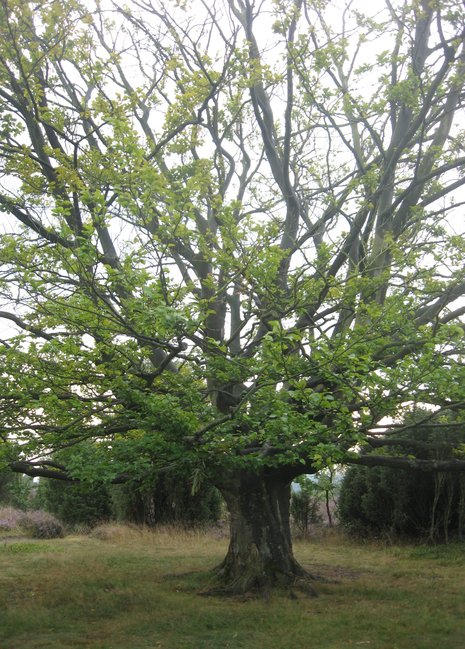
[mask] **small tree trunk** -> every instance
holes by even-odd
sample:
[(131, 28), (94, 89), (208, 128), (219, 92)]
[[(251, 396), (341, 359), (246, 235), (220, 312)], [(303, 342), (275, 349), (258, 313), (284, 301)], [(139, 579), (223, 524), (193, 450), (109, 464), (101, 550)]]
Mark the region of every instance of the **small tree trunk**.
[(458, 536), (460, 541), (464, 541), (464, 531), (465, 509), (465, 478), (463, 474), (459, 474), (459, 491), (458, 518)]
[(330, 499), (330, 494), (329, 489), (325, 490), (325, 500), (326, 510), (328, 521), (329, 528), (333, 526), (332, 514), (331, 512)]
[(257, 590), (265, 594), (273, 587), (297, 587), (312, 595), (316, 594), (308, 582), (312, 578), (294, 558), (292, 548), (289, 517), (290, 491), (290, 478), (282, 476), (279, 471), (268, 471), (259, 473), (239, 471), (219, 485), (228, 507), (230, 515), (230, 543), (227, 555), (216, 571), (220, 584), (218, 591), (228, 594), (238, 594)]
[(144, 523), (151, 527), (154, 527), (156, 523), (156, 512), (155, 501), (153, 492), (149, 491), (149, 493), (144, 496)]
[(435, 488), (431, 514), (430, 532), (429, 536), (432, 543), (436, 542), (438, 535), (439, 522), (437, 519), (437, 513), (438, 505), (443, 488), (444, 479), (445, 477), (443, 473), (434, 473), (434, 488)]

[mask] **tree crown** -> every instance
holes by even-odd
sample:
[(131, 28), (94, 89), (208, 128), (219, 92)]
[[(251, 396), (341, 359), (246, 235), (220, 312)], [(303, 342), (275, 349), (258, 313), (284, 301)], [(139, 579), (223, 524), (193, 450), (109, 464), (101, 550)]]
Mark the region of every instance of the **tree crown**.
[(170, 463), (188, 461), (210, 473), (236, 467), (282, 466), (297, 474), (349, 458), (351, 448), (376, 438), (381, 419), (396, 416), (406, 402), (431, 404), (431, 418), (454, 409), (459, 422), (464, 401), (463, 334), (463, 237), (457, 217), (464, 178), (462, 117), (465, 79), (464, 15), (454, 2), (389, 3), (373, 17), (347, 7), (336, 20), (330, 4), (291, 0), (261, 4), (252, 0), (219, 0), (214, 3), (164, 3), (142, 0), (128, 4), (2, 0), (0, 7), (0, 128), (2, 133), (0, 207), (5, 216), (0, 244), (2, 317), (15, 331), (2, 342), (2, 454), (11, 466), (37, 474), (67, 476), (66, 468), (44, 459), (46, 453), (92, 439), (109, 452), (98, 467), (116, 481), (131, 467), (141, 473)]

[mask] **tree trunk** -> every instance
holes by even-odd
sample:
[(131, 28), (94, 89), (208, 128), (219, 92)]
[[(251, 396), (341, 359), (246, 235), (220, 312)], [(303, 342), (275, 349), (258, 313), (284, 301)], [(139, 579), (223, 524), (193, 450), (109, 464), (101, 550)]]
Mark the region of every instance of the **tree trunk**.
[(329, 528), (333, 526), (333, 522), (330, 503), (329, 490), (325, 490), (325, 502), (328, 521)]
[(219, 487), (226, 501), (230, 515), (230, 543), (227, 555), (216, 571), (220, 586), (214, 591), (232, 595), (254, 591), (258, 591), (265, 595), (274, 587), (298, 588), (314, 596), (317, 594), (308, 582), (313, 578), (293, 557), (289, 518), (290, 488), (291, 478), (283, 475), (284, 471), (276, 470), (268, 470), (255, 473), (240, 470), (222, 480)]

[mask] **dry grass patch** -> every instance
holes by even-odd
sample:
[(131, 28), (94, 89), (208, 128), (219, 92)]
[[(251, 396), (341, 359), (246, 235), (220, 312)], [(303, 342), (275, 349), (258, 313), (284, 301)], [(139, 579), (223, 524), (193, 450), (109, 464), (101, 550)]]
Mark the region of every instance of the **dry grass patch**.
[(89, 535), (92, 538), (103, 541), (121, 542), (139, 542), (143, 540), (143, 538), (149, 536), (151, 540), (153, 537), (153, 533), (146, 528), (133, 525), (125, 525), (114, 523), (104, 523), (94, 527)]

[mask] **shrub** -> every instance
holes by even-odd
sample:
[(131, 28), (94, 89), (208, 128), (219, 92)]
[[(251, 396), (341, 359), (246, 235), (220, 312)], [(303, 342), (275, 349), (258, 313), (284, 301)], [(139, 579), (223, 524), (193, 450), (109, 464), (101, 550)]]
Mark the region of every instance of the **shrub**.
[[(432, 541), (447, 541), (452, 534), (463, 540), (465, 529), (465, 475), (442, 471), (437, 473), (379, 467), (354, 466), (348, 469), (342, 482), (339, 501), (339, 517), (342, 524), (352, 535), (378, 537), (404, 537), (428, 539)], [(417, 424), (418, 418), (426, 419), (425, 412), (418, 410), (405, 418), (406, 429), (396, 436), (397, 446), (391, 447), (391, 452), (410, 453), (425, 459), (444, 459), (452, 456), (450, 449), (463, 442), (463, 433), (460, 425), (446, 426), (455, 421), (450, 415), (443, 425), (430, 426)]]
[(42, 507), (56, 516), (66, 524), (74, 527), (79, 526), (93, 526), (99, 522), (107, 520), (111, 517), (111, 499), (106, 485), (95, 483), (67, 483), (51, 479), (47, 480), (41, 480), (38, 497)]
[(190, 481), (182, 476), (178, 476), (171, 474), (159, 474), (151, 485), (133, 482), (112, 487), (113, 509), (116, 518), (121, 521), (126, 521), (141, 525), (178, 524), (190, 527), (215, 522), (222, 516), (222, 499), (217, 489), (203, 482), (199, 490), (193, 495)]
[(43, 539), (50, 539), (64, 537), (64, 531), (62, 523), (50, 513), (38, 510), (40, 511), (36, 511), (24, 512), (20, 518), (19, 523), (21, 529), (34, 538)]
[(432, 541), (447, 541), (453, 534), (463, 539), (465, 518), (465, 481), (463, 476), (451, 474), (436, 474), (392, 469), (381, 467), (351, 467), (347, 472), (342, 484), (339, 502), (339, 516), (341, 523), (351, 535), (390, 538), (402, 537), (428, 539)]
[(63, 525), (59, 520), (47, 512), (41, 511), (24, 511), (10, 507), (4, 507), (0, 509), (0, 532), (13, 532), (16, 534), (25, 533), (34, 538), (48, 539), (62, 537), (64, 534)]
[(0, 507), (0, 532), (9, 532), (18, 530), (22, 518), (25, 513), (11, 507)]

